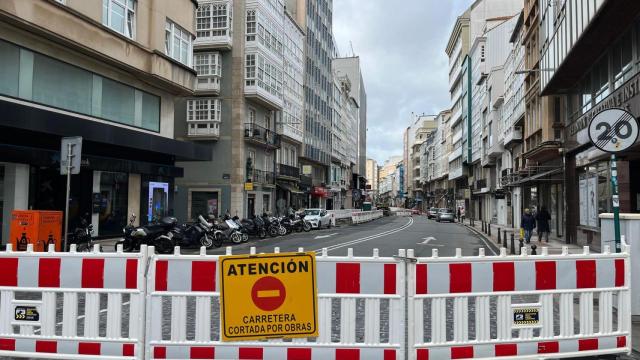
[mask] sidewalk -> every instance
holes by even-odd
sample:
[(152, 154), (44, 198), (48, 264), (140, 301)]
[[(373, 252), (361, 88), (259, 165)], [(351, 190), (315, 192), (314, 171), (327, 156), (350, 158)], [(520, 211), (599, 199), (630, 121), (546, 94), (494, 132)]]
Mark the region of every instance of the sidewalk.
[[(471, 221), (465, 218), (463, 225), (482, 236), (494, 246), (494, 250), (504, 247), (504, 235), (506, 230), (507, 239), (506, 244), (508, 255), (511, 250), (511, 234), (514, 235), (515, 254), (520, 254), (519, 245), (520, 229), (516, 229), (492, 224), (490, 226), (490, 236), (487, 231), (483, 231), (482, 222), (478, 221), (474, 221), (475, 226), (471, 226)], [(551, 236), (549, 238), (549, 242), (539, 242), (537, 234), (536, 232), (532, 237), (530, 244), (526, 244), (530, 254), (531, 252), (531, 246), (536, 245), (536, 254), (541, 254), (542, 248), (544, 247), (548, 248), (548, 254), (561, 254), (564, 246), (568, 248), (569, 253), (579, 253), (583, 252), (583, 248), (574, 244), (566, 244), (564, 239), (555, 238)], [(498, 229), (500, 232), (500, 240), (498, 243)]]
[[(515, 254), (519, 254), (518, 245), (519, 247), (519, 229), (508, 228), (495, 225), (490, 225), (491, 229), (491, 235), (483, 231), (481, 222), (475, 221), (472, 227), (470, 220), (465, 220), (462, 225), (473, 231), (480, 236), (481, 236), (492, 246), (494, 251), (499, 252), (499, 248), (504, 246), (498, 244), (498, 229), (500, 229), (500, 244), (504, 244), (504, 230), (507, 230), (507, 254), (511, 252), (510, 245), (510, 239), (512, 232), (514, 235)], [(563, 246), (567, 246), (569, 253), (581, 253), (583, 248), (574, 244), (567, 244), (562, 240), (550, 237), (548, 242), (540, 243), (537, 238), (537, 234), (532, 237), (531, 243), (527, 244), (530, 252), (532, 244), (537, 246), (536, 252), (540, 255), (542, 247), (548, 247), (548, 254), (561, 254)], [(620, 359), (640, 359), (640, 321), (638, 322), (632, 322), (631, 340), (633, 352), (628, 356), (620, 357)]]

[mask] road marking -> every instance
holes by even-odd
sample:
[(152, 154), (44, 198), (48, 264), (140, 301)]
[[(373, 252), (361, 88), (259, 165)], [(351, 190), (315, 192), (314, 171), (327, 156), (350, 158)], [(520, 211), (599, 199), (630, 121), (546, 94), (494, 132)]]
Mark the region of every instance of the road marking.
[(420, 243), (417, 244), (427, 244), (432, 241), (434, 241), (437, 239), (433, 237), (427, 237), (422, 239), (424, 240), (424, 241)]
[(332, 234), (317, 236), (313, 239), (320, 239), (327, 238), (333, 236), (338, 235), (338, 233), (332, 233)]
[[(401, 231), (413, 225), (414, 219), (409, 217), (409, 221), (404, 225), (396, 229), (395, 229), (372, 235), (362, 238), (353, 240), (343, 243), (327, 247), (327, 251), (330, 251), (364, 242), (382, 237), (396, 233)], [(323, 248), (313, 250), (316, 252), (321, 252)]]

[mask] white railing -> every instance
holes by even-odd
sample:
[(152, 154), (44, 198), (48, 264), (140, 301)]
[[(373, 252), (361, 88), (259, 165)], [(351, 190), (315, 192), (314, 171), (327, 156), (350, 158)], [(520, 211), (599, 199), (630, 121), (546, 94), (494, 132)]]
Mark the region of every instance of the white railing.
[(352, 214), (352, 223), (354, 224), (358, 224), (368, 222), (382, 217), (383, 215), (383, 211), (381, 210), (374, 210), (372, 211), (354, 211)]

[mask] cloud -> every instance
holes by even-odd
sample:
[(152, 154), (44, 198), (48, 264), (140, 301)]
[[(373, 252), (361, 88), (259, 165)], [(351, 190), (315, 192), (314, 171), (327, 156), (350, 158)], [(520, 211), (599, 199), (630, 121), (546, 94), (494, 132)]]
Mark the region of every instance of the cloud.
[(386, 0), (334, 0), (333, 29), (340, 56), (352, 56), (351, 43), (356, 56), (360, 56), (364, 81), (368, 98), (368, 111), (367, 156), (381, 163), (390, 156), (402, 154), (402, 135), (410, 120), (411, 112), (434, 114), (450, 107), (448, 88), (448, 59), (445, 53), (446, 44), (456, 18), (471, 4), (473, 0), (404, 0), (393, 2)]

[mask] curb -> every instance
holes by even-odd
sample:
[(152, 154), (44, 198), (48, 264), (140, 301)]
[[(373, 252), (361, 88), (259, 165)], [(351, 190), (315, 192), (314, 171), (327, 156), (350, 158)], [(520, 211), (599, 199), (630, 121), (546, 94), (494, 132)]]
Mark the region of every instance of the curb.
[(480, 231), (469, 225), (462, 223), (461, 225), (475, 233), (475, 234), (483, 239), (486, 245), (488, 245), (491, 249), (496, 255), (500, 254), (500, 247), (494, 243), (492, 239), (488, 237)]

